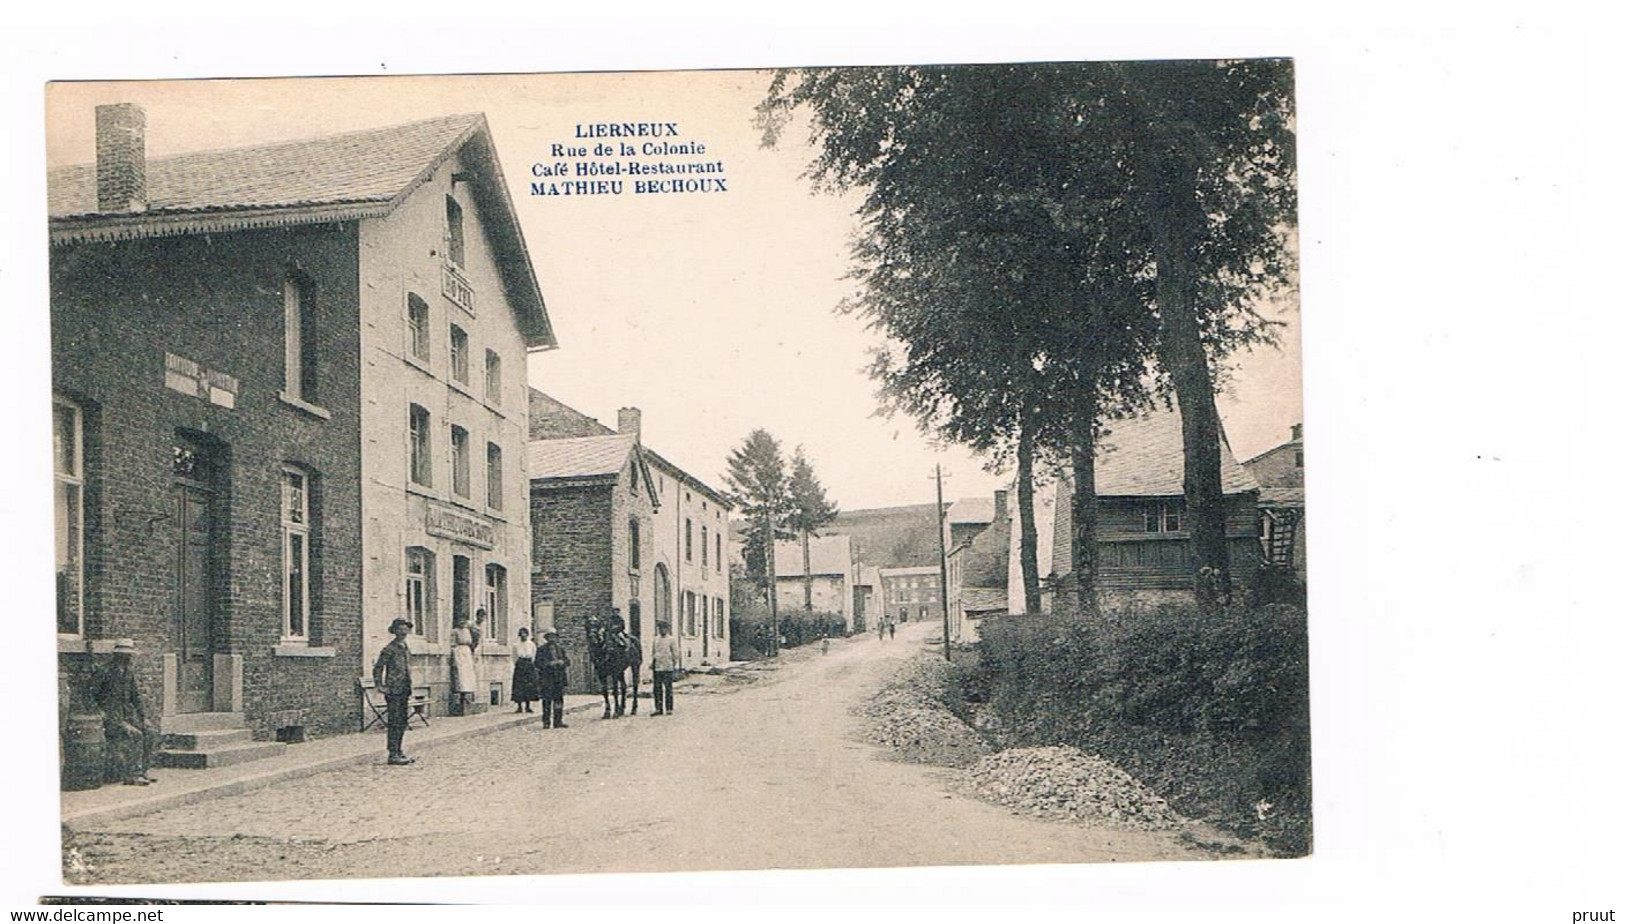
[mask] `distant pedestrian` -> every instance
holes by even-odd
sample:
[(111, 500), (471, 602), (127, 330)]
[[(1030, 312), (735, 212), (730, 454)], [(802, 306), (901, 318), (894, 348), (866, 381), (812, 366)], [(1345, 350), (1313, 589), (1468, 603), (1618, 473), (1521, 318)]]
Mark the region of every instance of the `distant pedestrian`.
[(830, 647), (828, 638), (823, 638), (821, 645), (821, 652), (823, 655), (827, 655)]
[(512, 700), (516, 705), (515, 712), (533, 713), (532, 703), (539, 698), (537, 670), (535, 659), (537, 647), (530, 637), (529, 629), (521, 626), (518, 630), (518, 640), (514, 649), (515, 661), (511, 684)]
[(889, 637), (893, 639), (895, 638), (896, 625), (895, 622), (887, 622), (887, 628), (889, 633)]
[(671, 634), (671, 624), (667, 621), (661, 620), (656, 623), (657, 635), (651, 646), (651, 667), (653, 672), (654, 698), (654, 716), (669, 715), (674, 712), (674, 679), (680, 663), (680, 653), (676, 640)]
[(406, 756), (403, 749), (404, 735), (407, 729), (409, 703), (414, 689), (410, 666), (410, 653), (405, 641), (412, 628), (412, 623), (404, 618), (396, 618), (389, 627), (394, 637), (381, 651), (373, 667), (373, 686), (384, 694), (387, 708), (386, 715), (388, 763), (392, 765), (414, 764), (415, 759)]
[(134, 642), (120, 639), (115, 645), (112, 663), (96, 690), (95, 698), (103, 717), (103, 729), (109, 752), (108, 775), (127, 785), (148, 785), (156, 781), (147, 774), (160, 737), (158, 729), (146, 721), (144, 708), (133, 672)]
[(549, 629), (543, 633), (544, 643), (537, 651), (535, 658), (537, 669), (537, 683), (542, 715), (542, 728), (567, 728), (564, 720), (563, 703), (570, 661), (556, 631)]

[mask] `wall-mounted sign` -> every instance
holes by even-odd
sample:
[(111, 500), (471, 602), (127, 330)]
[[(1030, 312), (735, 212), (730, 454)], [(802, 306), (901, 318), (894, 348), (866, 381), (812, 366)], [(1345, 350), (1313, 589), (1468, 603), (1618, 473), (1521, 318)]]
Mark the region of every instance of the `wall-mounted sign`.
[(236, 378), (222, 372), (206, 369), (190, 359), (166, 352), (165, 386), (170, 389), (187, 395), (196, 397), (227, 408), (233, 408), (241, 386)]
[(495, 532), (491, 523), (484, 519), (453, 508), (431, 502), (427, 505), (425, 527), (429, 534), (447, 538), (488, 549), (494, 548)]

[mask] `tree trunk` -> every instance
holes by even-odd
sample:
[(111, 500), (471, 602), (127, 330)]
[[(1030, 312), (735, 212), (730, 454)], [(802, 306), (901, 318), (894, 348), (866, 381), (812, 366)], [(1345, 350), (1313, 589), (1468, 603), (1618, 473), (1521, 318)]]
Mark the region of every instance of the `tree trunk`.
[(766, 538), (766, 551), (765, 558), (768, 581), (768, 605), (771, 631), (770, 652), (773, 657), (779, 654), (779, 628), (776, 567), (776, 539), (774, 527), (770, 520), (764, 523), (764, 534)]
[(1095, 420), (1098, 414), (1098, 395), (1092, 388), (1080, 401), (1072, 442), (1072, 466), (1074, 489), (1071, 505), (1071, 536), (1073, 571), (1079, 613), (1091, 616), (1098, 611), (1096, 550), (1098, 507), (1095, 478)]
[(803, 557), (804, 607), (809, 616), (813, 610), (813, 580), (810, 568), (810, 531), (802, 530), (801, 542)]
[(1028, 615), (1039, 615), (1042, 607), (1037, 556), (1037, 529), (1034, 510), (1034, 440), (1030, 424), (1025, 413), (1019, 424), (1017, 451), (1018, 472), (1017, 487), (1017, 503), (1021, 527), (1019, 541), (1019, 561), (1021, 572), (1025, 610)]
[(1184, 458), (1185, 519), (1191, 534), (1194, 585), (1198, 604), (1208, 606), (1229, 602), (1230, 575), (1220, 463), (1221, 428), (1215, 401), (1213, 381), (1201, 340), (1194, 304), (1196, 293), (1195, 253), (1204, 219), (1194, 198), (1192, 168), (1175, 153), (1164, 151), (1159, 171), (1160, 195), (1152, 216), (1156, 262), (1156, 303), (1163, 324), (1159, 360), (1173, 382), (1181, 415)]

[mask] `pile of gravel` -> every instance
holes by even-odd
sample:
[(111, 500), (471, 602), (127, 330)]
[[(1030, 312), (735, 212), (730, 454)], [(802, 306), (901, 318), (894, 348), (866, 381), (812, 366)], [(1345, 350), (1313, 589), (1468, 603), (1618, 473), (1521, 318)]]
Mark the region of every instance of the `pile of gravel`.
[(1166, 829), (1179, 827), (1182, 822), (1165, 800), (1107, 760), (1066, 746), (1009, 749), (983, 758), (964, 771), (967, 784), (975, 794), (994, 802), (1044, 817), (1071, 820), (1108, 821), (1139, 829)]
[(863, 724), (864, 737), (869, 741), (890, 747), (905, 761), (962, 767), (974, 762), (990, 750), (983, 738), (939, 702), (946, 680), (946, 665), (939, 661), (913, 661), (876, 696), (856, 707), (853, 712), (867, 720)]

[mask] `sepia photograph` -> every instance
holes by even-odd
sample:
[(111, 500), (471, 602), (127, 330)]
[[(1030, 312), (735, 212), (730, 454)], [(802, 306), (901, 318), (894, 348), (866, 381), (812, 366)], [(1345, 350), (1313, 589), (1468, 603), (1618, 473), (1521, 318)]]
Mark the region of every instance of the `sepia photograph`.
[(1255, 58), (617, 73), (53, 83), (45, 87), (62, 878), (68, 885), (1299, 858), (1312, 854), (1305, 469), (1299, 333), (1295, 76), (1291, 59)]

